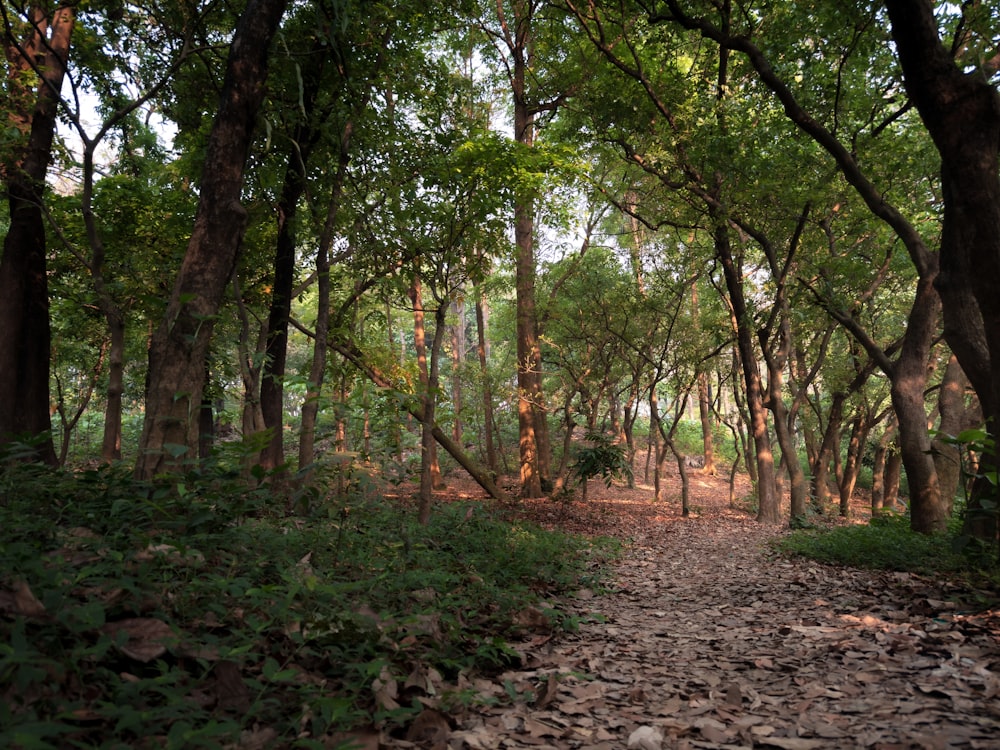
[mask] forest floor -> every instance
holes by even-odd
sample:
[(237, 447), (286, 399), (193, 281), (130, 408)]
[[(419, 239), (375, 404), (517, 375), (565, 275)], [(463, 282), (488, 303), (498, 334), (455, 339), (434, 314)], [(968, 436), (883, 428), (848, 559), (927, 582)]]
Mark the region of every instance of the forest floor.
[[(627, 546), (603, 592), (581, 590), (567, 605), (580, 624), (574, 633), (546, 631), (544, 618), (514, 646), (523, 658), (517, 668), (470, 685), (480, 697), (457, 716), (428, 713), (409, 730), (408, 741), (392, 741), (392, 747), (500, 749), (515, 748), (685, 750), (692, 748), (868, 748), (884, 750), (1000, 747), (1000, 611), (981, 612), (962, 602), (959, 587), (910, 574), (837, 568), (779, 556), (769, 544), (786, 530), (757, 524), (747, 510), (730, 507), (727, 480), (695, 474), (692, 479), (691, 516), (682, 518), (678, 502), (652, 503), (652, 488), (640, 484), (635, 490), (592, 482), (588, 502), (517, 501), (515, 512), (551, 528), (621, 538)], [(477, 494), (460, 480), (451, 479), (451, 489), (441, 496)], [(853, 510), (859, 519), (867, 513), (862, 500)]]

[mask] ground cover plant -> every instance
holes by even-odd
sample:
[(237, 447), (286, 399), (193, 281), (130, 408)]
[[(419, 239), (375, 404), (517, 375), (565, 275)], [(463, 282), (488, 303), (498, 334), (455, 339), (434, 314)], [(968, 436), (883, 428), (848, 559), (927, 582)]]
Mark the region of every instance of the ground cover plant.
[(467, 678), (516, 663), (519, 657), (509, 640), (533, 631), (573, 627), (574, 619), (559, 614), (556, 596), (592, 583), (610, 546), (504, 519), (502, 510), (475, 502), (442, 505), (426, 527), (415, 524), (413, 510), (355, 483), (352, 495), (340, 496), (312, 492), (306, 516), (285, 513), (285, 497), (266, 481), (252, 482), (221, 468), (205, 469), (169, 483), (136, 483), (122, 467), (106, 466), (75, 475), (37, 466), (13, 465), (3, 473), (0, 508), (0, 746), (27, 748), (76, 747), (218, 747), (222, 746), (335, 747), (349, 744), (349, 731), (359, 727), (401, 727), (430, 707), (468, 699)]
[(948, 532), (930, 535), (914, 533), (905, 514), (888, 513), (871, 518), (867, 523), (842, 523), (830, 525), (817, 525), (793, 531), (775, 541), (775, 548), (788, 555), (807, 558), (828, 564), (864, 569), (908, 572), (943, 580), (952, 579), (1000, 591), (1000, 576), (995, 549), (963, 535), (959, 516)]

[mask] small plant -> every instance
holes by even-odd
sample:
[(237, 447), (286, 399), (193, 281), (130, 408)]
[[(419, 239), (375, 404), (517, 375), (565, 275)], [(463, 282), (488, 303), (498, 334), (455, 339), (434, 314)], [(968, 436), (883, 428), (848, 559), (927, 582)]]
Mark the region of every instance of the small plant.
[(862, 568), (906, 571), (924, 574), (959, 574), (968, 569), (967, 560), (953, 550), (950, 538), (945, 535), (923, 535), (912, 531), (905, 516), (892, 515), (875, 518), (870, 524), (796, 530), (776, 542), (777, 549), (786, 554), (804, 556), (824, 563)]
[(981, 459), (985, 456), (996, 463), (996, 442), (985, 428), (965, 430), (954, 437), (937, 431), (936, 438), (958, 448), (962, 480), (960, 487), (962, 492), (963, 518), (962, 530), (955, 539), (956, 548), (967, 551), (973, 556), (984, 556), (992, 551), (994, 557), (1000, 556), (1000, 536), (1000, 484), (996, 465), (988, 465)]
[[(408, 674), (417, 663), (450, 680), (470, 670), (502, 671), (518, 658), (506, 641), (519, 628), (517, 615), (547, 597), (594, 585), (594, 560), (611, 556), (608, 546), (512, 521), (479, 504), (444, 504), (427, 526), (361, 486), (346, 498), (334, 493), (335, 481), (310, 496), (310, 516), (287, 516), (287, 497), (277, 496), (273, 485), (248, 483), (239, 473), (209, 464), (153, 485), (135, 482), (123, 467), (106, 467), (77, 474), (13, 463), (0, 476), (0, 747), (127, 747), (149, 738), (166, 747), (234, 747), (242, 733), (268, 730), (270, 746), (322, 747), (327, 735), (370, 723), (378, 715), (395, 722), (413, 714), (404, 704), (398, 714), (375, 702), (372, 684), (383, 674)], [(573, 627), (573, 618), (551, 615), (555, 627)]]
[(586, 500), (587, 491), (587, 482), (594, 477), (602, 477), (606, 486), (610, 487), (614, 479), (625, 480), (632, 476), (632, 469), (629, 463), (626, 447), (616, 442), (612, 437), (597, 431), (589, 431), (585, 436), (590, 445), (578, 450), (571, 471), (578, 479), (583, 488), (583, 499)]

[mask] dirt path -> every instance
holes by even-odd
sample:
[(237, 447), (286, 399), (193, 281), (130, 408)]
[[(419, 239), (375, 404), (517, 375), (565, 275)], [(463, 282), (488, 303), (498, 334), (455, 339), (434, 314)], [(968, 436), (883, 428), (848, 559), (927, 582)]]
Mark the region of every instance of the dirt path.
[(497, 706), (473, 709), (447, 741), (450, 748), (641, 748), (648, 750), (695, 748), (873, 748), (877, 749), (1000, 748), (1000, 614), (964, 614), (931, 582), (906, 574), (862, 572), (776, 558), (765, 543), (781, 530), (758, 526), (747, 514), (728, 509), (724, 483), (699, 478), (695, 518), (681, 519), (676, 508), (650, 504), (648, 490), (599, 492), (586, 506), (577, 503), (565, 511), (552, 503), (539, 503), (526, 511), (540, 521), (598, 533), (615, 533), (635, 538), (604, 595), (583, 591), (575, 605), (581, 620), (578, 633), (553, 637), (539, 633), (517, 646), (524, 656), (524, 667), (472, 686), (482, 694), (497, 698)]

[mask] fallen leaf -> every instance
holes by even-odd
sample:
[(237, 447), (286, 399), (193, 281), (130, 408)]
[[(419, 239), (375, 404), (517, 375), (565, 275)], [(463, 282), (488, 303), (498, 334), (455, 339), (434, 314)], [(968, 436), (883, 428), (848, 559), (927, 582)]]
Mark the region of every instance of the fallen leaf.
[(631, 750), (661, 750), (664, 740), (663, 736), (659, 729), (651, 726), (641, 726), (630, 733), (627, 743), (627, 747)]
[(451, 727), (446, 715), (434, 709), (424, 709), (412, 722), (406, 733), (406, 741), (422, 744), (440, 745), (446, 743), (451, 733)]
[(178, 637), (167, 623), (155, 618), (131, 618), (107, 623), (100, 629), (118, 642), (122, 633), (126, 633), (127, 639), (118, 645), (119, 650), (128, 657), (143, 663), (148, 663), (164, 655), (168, 648), (178, 643)]

